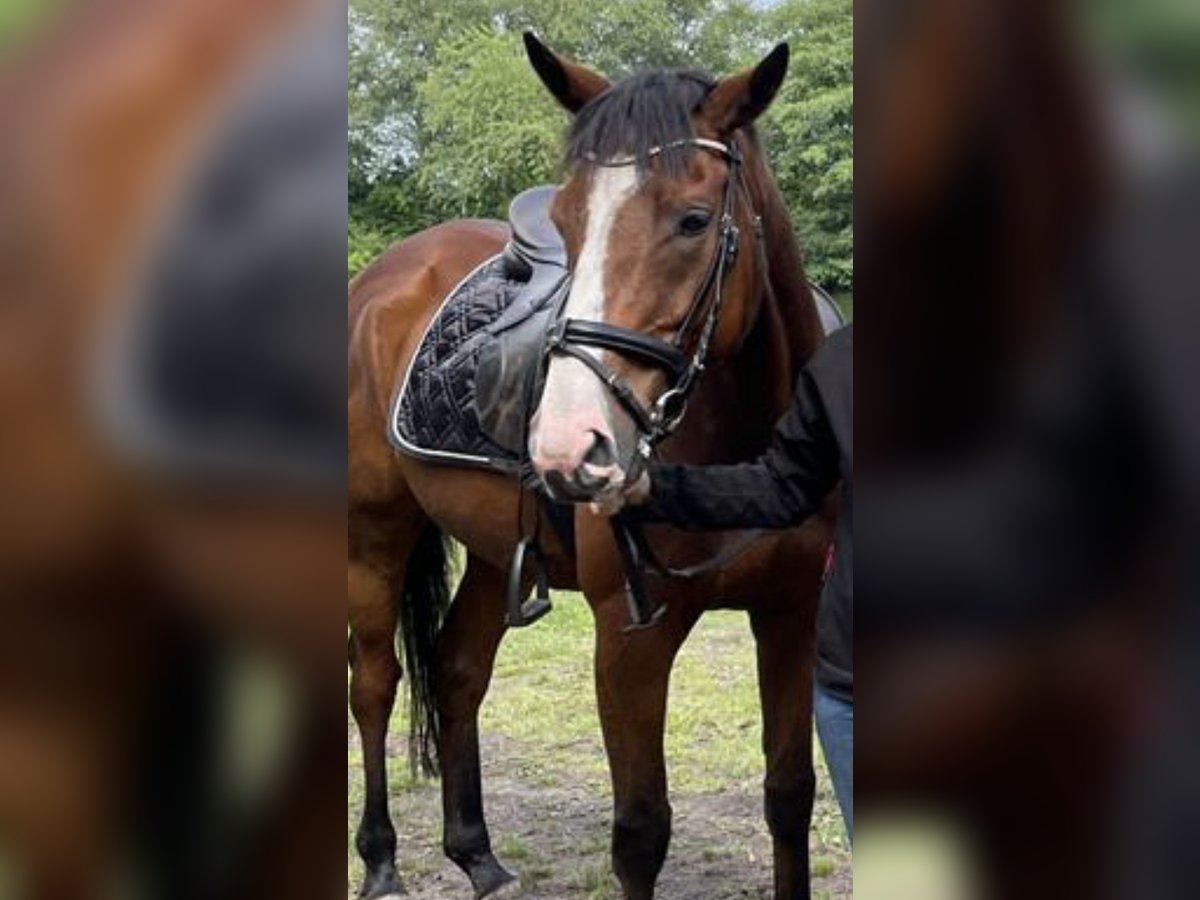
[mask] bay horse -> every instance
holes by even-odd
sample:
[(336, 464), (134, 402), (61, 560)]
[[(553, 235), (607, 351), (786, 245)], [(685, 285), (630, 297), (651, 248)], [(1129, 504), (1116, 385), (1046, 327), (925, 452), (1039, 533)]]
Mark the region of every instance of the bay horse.
[[(360, 896), (374, 900), (403, 893), (387, 800), (386, 735), (402, 669), (394, 645), (400, 627), (413, 702), (410, 758), (442, 773), (445, 853), (467, 874), (477, 898), (511, 891), (517, 879), (494, 856), (484, 815), (477, 716), (505, 630), (505, 571), (518, 539), (518, 511), (534, 521), (541, 501), (522, 491), (517, 480), (489, 472), (434, 464), (395, 453), (386, 438), (393, 395), (443, 297), (470, 271), (504, 247), (509, 231), (500, 221), (462, 220), (435, 226), (395, 245), (350, 284), (348, 366), (350, 703), (362, 740), (366, 797), (355, 843), (367, 869)], [(550, 213), (566, 244), (573, 276), (565, 315), (665, 340), (681, 331), (719, 245), (718, 216), (727, 187), (743, 245), (725, 276), (723, 302), (704, 373), (677, 430), (662, 446), (663, 457), (697, 463), (730, 462), (761, 453), (789, 399), (800, 368), (823, 337), (787, 211), (752, 125), (773, 99), (787, 71), (788, 47), (781, 45), (755, 67), (720, 81), (698, 72), (647, 72), (616, 83), (555, 54), (528, 33), (525, 47), (538, 77), (573, 118), (566, 177)], [(578, 502), (573, 551), (542, 516), (536, 527), (553, 587), (582, 590), (595, 616), (595, 683), (614, 793), (612, 861), (626, 900), (650, 900), (668, 849), (671, 827), (663, 742), (669, 676), (676, 653), (705, 609), (720, 607), (748, 610), (757, 646), (766, 763), (765, 812), (774, 842), (774, 897), (809, 897), (808, 833), (815, 788), (810, 721), (815, 610), (829, 531), (828, 517), (756, 540), (733, 559), (696, 579), (665, 581), (657, 587), (667, 612), (652, 629), (627, 630), (625, 574), (607, 522)], [(630, 414), (575, 355), (549, 361), (544, 396), (530, 429), (530, 455), (542, 480), (577, 501), (587, 501), (629, 476), (640, 433)], [(648, 537), (670, 565), (690, 565), (712, 559), (745, 538), (736, 534), (696, 535), (654, 526)], [(626, 383), (645, 408), (665, 391), (663, 372), (615, 352), (582, 351)], [(444, 535), (465, 547), (465, 568), (452, 600), (448, 595)], [(737, 176), (730, 147), (742, 158)]]

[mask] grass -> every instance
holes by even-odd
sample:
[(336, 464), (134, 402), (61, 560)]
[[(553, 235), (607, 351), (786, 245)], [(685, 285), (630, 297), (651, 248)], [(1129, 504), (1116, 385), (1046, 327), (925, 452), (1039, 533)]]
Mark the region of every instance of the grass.
[[(608, 811), (611, 795), (592, 681), (593, 630), (590, 610), (579, 595), (558, 594), (554, 613), (534, 628), (511, 632), (502, 645), (489, 695), (480, 713), (485, 759), (491, 748), (503, 748), (505, 777), (549, 793), (568, 785), (598, 799), (598, 808)], [(723, 611), (706, 614), (681, 652), (672, 676), (666, 747), (672, 796), (758, 795), (762, 777), (761, 728), (753, 643), (745, 614)], [(565, 859), (535, 841), (497, 833), (498, 854), (519, 869), (527, 889), (569, 865), (569, 897), (603, 900), (620, 897), (608, 864), (607, 822), (598, 822), (592, 839), (574, 844), (573, 859)], [(827, 878), (848, 866), (848, 849), (823, 765), (819, 763), (819, 784), (812, 839), (814, 876)], [(420, 794), (420, 803), (436, 804), (436, 793), (409, 778), (398, 741), (389, 774), (394, 796)], [(725, 843), (694, 848), (695, 863), (720, 866), (723, 861), (746, 859), (745, 841), (732, 832)], [(351, 829), (361, 808), (361, 755), (352, 739), (350, 756), (349, 807)], [(442, 862), (404, 859), (405, 877), (411, 882)], [(357, 884), (361, 868), (350, 839), (348, 849), (352, 886)], [(406, 729), (403, 711), (396, 711), (391, 733), (399, 739)], [(689, 852), (680, 822), (671, 854)], [(755, 866), (766, 872), (770, 859), (755, 859)]]

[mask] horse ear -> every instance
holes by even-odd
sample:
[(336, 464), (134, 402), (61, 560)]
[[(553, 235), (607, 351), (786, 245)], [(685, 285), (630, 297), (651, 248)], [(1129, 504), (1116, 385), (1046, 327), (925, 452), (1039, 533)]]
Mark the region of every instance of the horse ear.
[(756, 66), (720, 82), (715, 86), (701, 107), (701, 115), (718, 134), (727, 135), (754, 122), (771, 104), (786, 74), (789, 60), (789, 45), (781, 42)]
[(608, 80), (596, 72), (558, 56), (541, 43), (531, 31), (526, 31), (523, 36), (527, 55), (531, 64), (541, 80), (563, 107), (573, 114), (577, 112), (595, 97), (607, 90), (610, 85)]

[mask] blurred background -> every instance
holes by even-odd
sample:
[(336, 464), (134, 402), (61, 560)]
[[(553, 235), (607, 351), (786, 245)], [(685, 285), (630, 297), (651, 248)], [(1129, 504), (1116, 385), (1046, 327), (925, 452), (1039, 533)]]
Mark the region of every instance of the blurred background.
[(291, 1), (92, 0), (3, 4), (0, 76), (0, 896), (7, 898), (100, 898), (327, 897), (341, 889), (341, 812), (345, 802), (340, 724), (344, 654), (344, 463), (345, 7)]
[(855, 298), (858, 327), (857, 643), (858, 665), (856, 896), (889, 898), (1190, 897), (1200, 894), (1200, 870), (1192, 836), (1200, 823), (1197, 591), (1200, 435), (1195, 396), (1200, 315), (1196, 262), (1200, 7), (1177, 2), (991, 2), (859, 0), (856, 6)]

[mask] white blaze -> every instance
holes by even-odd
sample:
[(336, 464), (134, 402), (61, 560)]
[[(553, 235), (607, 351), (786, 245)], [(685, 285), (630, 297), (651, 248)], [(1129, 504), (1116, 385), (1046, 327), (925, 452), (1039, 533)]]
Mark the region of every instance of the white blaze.
[[(602, 428), (610, 436), (614, 435), (606, 390), (595, 374), (578, 360), (557, 354), (549, 363), (545, 387), (530, 443), (531, 456), (538, 468), (574, 468), (593, 440), (592, 431)], [(596, 166), (593, 171), (587, 206), (587, 222), (584, 240), (576, 265), (565, 311), (567, 318), (603, 322), (605, 294), (604, 278), (612, 226), (620, 209), (637, 187), (637, 175), (633, 166), (610, 167)], [(599, 351), (592, 348), (580, 348), (598, 357)]]

